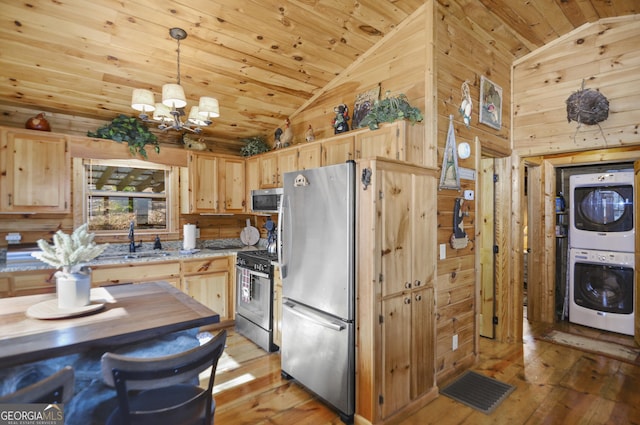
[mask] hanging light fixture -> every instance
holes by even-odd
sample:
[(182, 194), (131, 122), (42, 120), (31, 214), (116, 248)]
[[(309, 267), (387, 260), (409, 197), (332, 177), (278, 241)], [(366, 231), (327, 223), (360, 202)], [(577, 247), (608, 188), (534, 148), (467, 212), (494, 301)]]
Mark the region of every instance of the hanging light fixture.
[[(185, 121), (180, 118), (185, 116), (184, 108), (187, 104), (183, 88), (180, 84), (180, 41), (187, 37), (186, 31), (180, 28), (171, 28), (169, 32), (171, 37), (177, 41), (177, 84), (163, 84), (161, 103), (155, 103), (155, 98), (152, 90), (142, 89), (133, 89), (131, 107), (135, 110), (140, 111), (139, 117), (144, 121), (157, 123), (160, 130), (167, 130), (171, 129), (181, 131), (185, 130), (196, 133), (201, 133), (201, 127), (211, 125), (211, 119), (220, 116), (218, 99), (211, 97), (201, 97), (198, 106), (193, 106)], [(153, 112), (152, 118), (147, 114)]]

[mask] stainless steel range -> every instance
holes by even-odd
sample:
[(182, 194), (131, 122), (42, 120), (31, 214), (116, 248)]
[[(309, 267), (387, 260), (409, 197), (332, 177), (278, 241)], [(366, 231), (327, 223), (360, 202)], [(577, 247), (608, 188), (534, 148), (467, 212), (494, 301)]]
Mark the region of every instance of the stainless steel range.
[(277, 259), (275, 255), (269, 254), (267, 250), (247, 251), (238, 252), (236, 264), (236, 330), (241, 334), (254, 342), (268, 352), (277, 351), (279, 347), (273, 343), (273, 317), (272, 313), (273, 305), (273, 267), (272, 262)]

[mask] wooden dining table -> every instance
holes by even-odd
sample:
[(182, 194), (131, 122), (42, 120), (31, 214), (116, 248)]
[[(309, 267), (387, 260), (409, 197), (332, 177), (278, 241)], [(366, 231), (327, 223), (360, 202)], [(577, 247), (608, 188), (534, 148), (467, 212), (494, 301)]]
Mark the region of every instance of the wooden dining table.
[(71, 354), (98, 347), (110, 347), (150, 339), (178, 331), (219, 323), (219, 314), (196, 301), (167, 282), (161, 281), (137, 284), (128, 284), (91, 289), (91, 304), (104, 304), (99, 309), (86, 314), (67, 318), (45, 319), (34, 318), (28, 311), (35, 305), (43, 305), (55, 298), (56, 294), (34, 295), (0, 299), (0, 368)]

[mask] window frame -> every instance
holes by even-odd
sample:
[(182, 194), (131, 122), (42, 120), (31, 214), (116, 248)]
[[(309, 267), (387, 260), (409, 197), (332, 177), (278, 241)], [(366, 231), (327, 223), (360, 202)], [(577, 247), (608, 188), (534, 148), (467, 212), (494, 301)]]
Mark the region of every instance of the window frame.
[[(167, 213), (167, 225), (165, 229), (136, 229), (136, 239), (151, 240), (157, 235), (164, 239), (174, 239), (179, 237), (179, 181), (180, 167), (133, 159), (107, 159), (73, 158), (74, 192), (73, 208), (74, 228), (87, 222), (88, 214), (87, 208), (88, 204), (88, 183), (84, 165), (91, 163), (98, 165), (102, 165), (163, 170), (168, 172), (165, 180)], [(96, 236), (96, 241), (102, 242), (109, 241), (122, 241), (128, 238), (128, 230), (93, 230)]]

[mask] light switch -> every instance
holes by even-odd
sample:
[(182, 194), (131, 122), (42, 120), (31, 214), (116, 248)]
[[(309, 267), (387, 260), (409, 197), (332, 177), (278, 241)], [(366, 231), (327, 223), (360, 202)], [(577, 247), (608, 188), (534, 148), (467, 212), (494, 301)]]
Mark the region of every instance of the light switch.
[(440, 260), (442, 260), (446, 259), (446, 244), (441, 244), (439, 245), (439, 249), (440, 253), (439, 254)]

